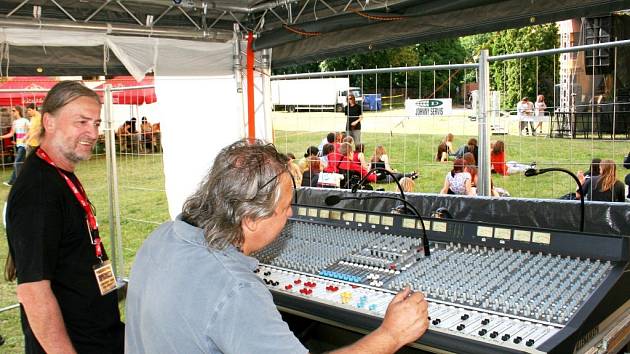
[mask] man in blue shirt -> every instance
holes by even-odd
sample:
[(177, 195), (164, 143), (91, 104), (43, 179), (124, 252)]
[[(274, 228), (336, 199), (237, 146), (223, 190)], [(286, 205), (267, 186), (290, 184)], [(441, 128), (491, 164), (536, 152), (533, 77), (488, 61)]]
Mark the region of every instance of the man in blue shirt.
[[(271, 243), (282, 230), (292, 212), (293, 184), (286, 166), (287, 159), (272, 146), (243, 140), (224, 148), (218, 155), (209, 174), (196, 193), (189, 198), (184, 205), (182, 214), (174, 221), (163, 224), (145, 242), (138, 252), (131, 274), (127, 299), (125, 353), (275, 353), (273, 354), (309, 352), (292, 333), (276, 308), (270, 292), (254, 273), (259, 263), (249, 255)], [(347, 348), (340, 349), (338, 353), (392, 353), (422, 335), (428, 327), (427, 303), (422, 294), (406, 289), (397, 295), (390, 304), (382, 324), (378, 329)]]

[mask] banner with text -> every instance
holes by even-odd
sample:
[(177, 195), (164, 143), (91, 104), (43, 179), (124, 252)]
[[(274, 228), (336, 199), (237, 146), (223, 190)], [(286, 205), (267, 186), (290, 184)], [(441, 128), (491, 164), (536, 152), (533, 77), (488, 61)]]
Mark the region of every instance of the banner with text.
[(405, 102), (405, 110), (408, 116), (423, 117), (447, 116), (452, 114), (452, 99), (407, 99)]

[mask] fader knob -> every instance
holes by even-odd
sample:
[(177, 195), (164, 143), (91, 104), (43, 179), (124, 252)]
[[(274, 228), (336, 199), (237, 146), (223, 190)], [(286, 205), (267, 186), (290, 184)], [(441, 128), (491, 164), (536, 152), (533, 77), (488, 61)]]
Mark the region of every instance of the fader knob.
[(530, 347), (534, 345), (533, 344), (536, 342), (532, 339), (530, 339), (526, 342), (526, 346)]
[(522, 340), (522, 337), (518, 336), (520, 337), (516, 337), (513, 341), (515, 344), (519, 344)]

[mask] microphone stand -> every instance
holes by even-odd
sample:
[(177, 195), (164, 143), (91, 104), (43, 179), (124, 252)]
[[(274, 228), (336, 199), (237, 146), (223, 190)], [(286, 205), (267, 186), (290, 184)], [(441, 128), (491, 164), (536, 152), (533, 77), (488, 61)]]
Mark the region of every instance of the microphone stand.
[(385, 196), (373, 196), (351, 197), (341, 197), (334, 195), (325, 198), (325, 205), (332, 206), (337, 204), (343, 200), (359, 200), (382, 199), (389, 199), (403, 202), (409, 209), (413, 211), (416, 217), (421, 221), (422, 231), (422, 240), (424, 252), (425, 256), (430, 256), (430, 248), (423, 219), (417, 209), (409, 202), (403, 199), (397, 197)]
[(585, 197), (582, 185), (578, 178), (572, 171), (562, 168), (547, 168), (538, 170), (533, 168), (525, 170), (525, 176), (528, 177), (535, 176), (549, 172), (554, 171), (558, 171), (563, 172), (570, 175), (575, 181), (578, 187), (578, 190), (580, 194), (581, 208), (581, 217), (579, 229), (580, 233), (584, 231), (585, 215), (585, 205), (584, 201)]

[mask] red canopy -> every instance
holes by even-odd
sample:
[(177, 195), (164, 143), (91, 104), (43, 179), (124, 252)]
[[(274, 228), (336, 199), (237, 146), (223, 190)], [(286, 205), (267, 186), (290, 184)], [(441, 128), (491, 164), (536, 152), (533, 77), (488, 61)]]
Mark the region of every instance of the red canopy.
[[(118, 90), (112, 92), (113, 100), (113, 104), (126, 104), (135, 105), (150, 104), (157, 101), (156, 95), (153, 87), (150, 88)], [(146, 76), (141, 82), (137, 82), (132, 76), (118, 76), (108, 80), (103, 84), (95, 88), (98, 90), (104, 89), (104, 85), (108, 83), (112, 85), (113, 88), (119, 88), (143, 86), (153, 86), (154, 82), (153, 76)], [(96, 91), (102, 96), (103, 91)]]
[[(38, 107), (42, 104), (48, 90), (60, 81), (53, 77), (37, 76), (26, 76), (24, 77), (9, 77), (7, 81), (0, 82), (0, 106), (17, 106), (15, 105), (25, 106), (31, 103), (35, 103)], [(24, 90), (47, 90), (40, 92), (29, 92)], [(11, 90), (10, 92), (2, 91), (1, 90)]]

